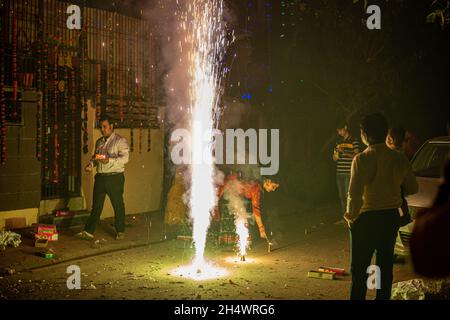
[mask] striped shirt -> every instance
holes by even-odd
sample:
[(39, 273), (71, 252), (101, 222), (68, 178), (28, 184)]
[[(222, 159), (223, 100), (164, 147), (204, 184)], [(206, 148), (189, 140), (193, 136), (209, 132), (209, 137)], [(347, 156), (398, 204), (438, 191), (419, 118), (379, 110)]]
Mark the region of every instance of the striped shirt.
[(352, 136), (348, 136), (347, 139), (343, 139), (340, 143), (337, 144), (334, 151), (338, 156), (337, 165), (336, 170), (337, 174), (346, 174), (350, 175), (352, 162), (353, 158), (355, 154), (359, 153), (359, 144), (358, 140), (353, 138)]
[[(113, 132), (110, 137), (106, 138), (102, 137), (96, 141), (95, 152), (92, 162), (97, 168), (97, 173), (120, 173), (124, 172), (125, 168), (124, 168), (129, 159), (129, 147), (126, 139), (118, 134)], [(109, 163), (103, 164), (99, 161), (95, 160), (95, 155), (104, 155), (109, 159)]]

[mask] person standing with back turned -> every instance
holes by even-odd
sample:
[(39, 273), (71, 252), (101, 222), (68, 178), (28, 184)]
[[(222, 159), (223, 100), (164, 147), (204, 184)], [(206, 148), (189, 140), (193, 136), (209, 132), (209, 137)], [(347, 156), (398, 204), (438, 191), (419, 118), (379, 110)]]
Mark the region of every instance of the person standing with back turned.
[(373, 255), (376, 250), (376, 264), (380, 273), (378, 278), (376, 300), (389, 300), (391, 296), (393, 273), (394, 248), (400, 221), (399, 209), (402, 204), (402, 189), (405, 196), (418, 192), (418, 185), (412, 170), (411, 164), (405, 155), (399, 152), (389, 149), (385, 142), (388, 131), (388, 123), (382, 114), (373, 114), (365, 117), (361, 124), (361, 136), (363, 143), (369, 146), (366, 150), (356, 156), (352, 162), (350, 182), (347, 205), (347, 211), (344, 217), (350, 226), (351, 258), (351, 267), (352, 279), (350, 300), (364, 300), (366, 296), (368, 274), (367, 273)]

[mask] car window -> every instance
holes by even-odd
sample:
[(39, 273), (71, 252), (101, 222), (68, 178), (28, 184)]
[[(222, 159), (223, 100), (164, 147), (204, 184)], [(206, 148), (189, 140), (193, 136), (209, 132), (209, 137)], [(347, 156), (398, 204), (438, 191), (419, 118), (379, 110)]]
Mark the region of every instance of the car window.
[(413, 169), (416, 176), (423, 177), (428, 177), (439, 178), (442, 174), (442, 170), (446, 161), (450, 155), (450, 144), (443, 144), (427, 143), (418, 153), (415, 157), (412, 164)]

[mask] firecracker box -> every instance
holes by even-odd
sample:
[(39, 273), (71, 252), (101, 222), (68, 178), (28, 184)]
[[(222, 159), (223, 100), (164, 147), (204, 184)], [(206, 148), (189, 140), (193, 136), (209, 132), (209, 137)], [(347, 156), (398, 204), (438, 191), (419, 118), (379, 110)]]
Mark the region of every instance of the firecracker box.
[(52, 241), (57, 241), (58, 239), (58, 233), (55, 225), (36, 224), (35, 227), (35, 239), (39, 239), (44, 238), (48, 240), (49, 242)]
[(319, 268), (318, 271), (327, 272), (332, 272), (336, 273), (337, 276), (346, 276), (347, 274), (345, 270), (341, 268), (333, 267), (325, 267), (323, 266)]
[(48, 243), (48, 239), (46, 238), (37, 238), (35, 241), (35, 247), (38, 248), (43, 248), (47, 247)]
[(48, 234), (42, 233), (43, 234), (36, 233), (35, 235), (35, 239), (46, 239), (50, 242), (54, 241), (58, 241), (59, 234), (57, 233), (52, 234)]
[(37, 253), (37, 255), (46, 259), (52, 259), (54, 258), (54, 254), (50, 252), (41, 252)]
[(40, 224), (36, 224), (35, 227), (35, 233), (38, 234), (47, 234), (51, 235), (55, 233), (57, 233), (56, 225)]
[(106, 155), (104, 154), (95, 154), (95, 159), (98, 160), (102, 160), (106, 159)]
[(330, 280), (334, 280), (335, 278), (336, 273), (332, 272), (325, 272), (312, 270), (308, 272), (308, 277), (311, 278), (321, 279)]
[(54, 213), (55, 216), (58, 217), (71, 217), (75, 216), (75, 212), (68, 210), (55, 210)]

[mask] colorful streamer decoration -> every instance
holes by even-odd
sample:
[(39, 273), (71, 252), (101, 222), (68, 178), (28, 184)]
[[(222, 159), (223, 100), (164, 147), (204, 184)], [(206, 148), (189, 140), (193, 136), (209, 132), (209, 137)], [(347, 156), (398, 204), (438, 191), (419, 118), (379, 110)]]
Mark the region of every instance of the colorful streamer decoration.
[(147, 152), (150, 152), (151, 150), (151, 127), (148, 127), (147, 144)]
[(59, 136), (58, 132), (59, 128), (58, 123), (58, 48), (56, 45), (54, 48), (54, 76), (53, 80), (54, 86), (53, 88), (54, 92), (53, 104), (54, 110), (54, 122), (53, 126), (54, 130), (54, 149), (53, 170), (53, 183), (59, 183), (59, 158), (60, 154), (59, 147)]

